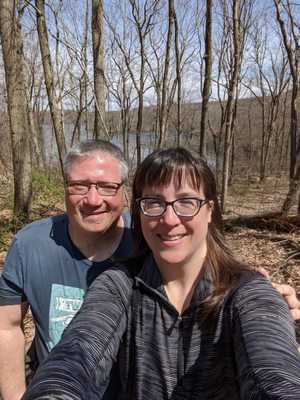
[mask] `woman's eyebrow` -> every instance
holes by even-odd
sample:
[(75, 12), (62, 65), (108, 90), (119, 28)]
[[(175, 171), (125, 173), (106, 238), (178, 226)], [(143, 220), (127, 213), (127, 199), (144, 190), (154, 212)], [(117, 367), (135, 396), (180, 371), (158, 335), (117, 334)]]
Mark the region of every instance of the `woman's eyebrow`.
[[(201, 194), (200, 192), (195, 190), (188, 191), (184, 190), (186, 191), (178, 191), (178, 193), (176, 193), (176, 197), (178, 198), (185, 197), (197, 197), (201, 196)], [(152, 197), (163, 198), (163, 196), (162, 191), (156, 190), (152, 190), (154, 191), (148, 191), (143, 193), (142, 197)]]

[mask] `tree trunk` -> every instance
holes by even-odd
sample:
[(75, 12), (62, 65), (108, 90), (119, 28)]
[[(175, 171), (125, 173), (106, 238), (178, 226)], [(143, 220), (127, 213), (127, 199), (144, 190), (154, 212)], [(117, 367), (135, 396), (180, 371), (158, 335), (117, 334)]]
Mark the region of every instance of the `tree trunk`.
[(173, 33), (174, 17), (174, 0), (169, 0), (168, 4), (169, 4), (168, 30), (166, 45), (164, 71), (163, 75), (162, 88), (161, 112), (160, 117), (160, 131), (158, 147), (160, 148), (166, 145), (167, 137), (167, 123), (168, 117), (167, 112), (168, 114), (167, 108), (168, 88), (168, 84), (170, 61), (170, 56), (172, 40)]
[(228, 184), (229, 174), (229, 161), (232, 138), (233, 117), (235, 101), (236, 92), (240, 70), (241, 60), (241, 46), (240, 27), (239, 23), (240, 5), (240, 0), (234, 0), (233, 5), (233, 52), (234, 50), (233, 58), (233, 68), (229, 85), (229, 90), (227, 103), (226, 110), (226, 120), (225, 141), (224, 146), (223, 169), (222, 183), (221, 204), (221, 208), (222, 214), (225, 210), (225, 206), (227, 195)]
[(37, 27), (43, 66), (45, 82), (50, 110), (57, 146), (60, 165), (63, 171), (63, 162), (66, 152), (66, 147), (64, 131), (64, 124), (62, 112), (59, 110), (58, 101), (55, 91), (55, 87), (53, 70), (51, 60), (45, 16), (45, 7), (44, 0), (36, 0), (36, 5)]
[[(290, 4), (288, 0), (288, 7), (286, 7), (288, 21), (290, 25), (291, 33), (287, 32), (285, 23), (281, 15), (281, 1), (277, 0), (274, 0), (276, 11), (276, 17), (279, 24), (285, 48), (287, 53), (292, 80), (291, 108), (290, 141), (290, 179), (292, 181), (296, 173), (297, 156), (296, 152), (298, 123), (299, 119), (299, 87), (300, 55), (299, 48), (300, 44), (299, 40), (294, 33), (296, 23), (290, 9)], [(290, 37), (294, 39), (294, 43), (290, 42)]]
[(94, 94), (95, 108), (94, 131), (94, 138), (105, 138), (108, 134), (105, 122), (105, 96), (104, 61), (104, 46), (103, 23), (103, 0), (92, 0), (92, 30), (93, 52), (94, 74)]
[(175, 47), (176, 69), (177, 91), (177, 144), (178, 146), (182, 146), (182, 92), (182, 87), (181, 64), (181, 57), (179, 45), (179, 30), (177, 14), (173, 4), (174, 23), (175, 37)]
[(7, 92), (8, 102), (8, 110), (10, 125), (14, 174), (14, 214), (24, 213), (28, 216), (31, 200), (32, 191), (31, 182), (31, 177), (30, 138), (29, 109), (25, 74), (24, 67), (23, 43), (21, 33), (21, 27), (16, 15), (15, 6), (15, 2), (8, 0), (0, 0), (0, 30), (3, 54)]
[(212, 12), (213, 0), (206, 0), (206, 19), (205, 42), (205, 52), (204, 56), (205, 64), (205, 75), (203, 88), (202, 93), (202, 106), (201, 111), (200, 134), (200, 143), (199, 152), (202, 157), (206, 156), (207, 136), (207, 125), (208, 105), (210, 97), (211, 91), (211, 85), (212, 63)]
[[(297, 23), (294, 19), (294, 16), (291, 9), (291, 4), (288, 0), (285, 9), (288, 23), (285, 22), (281, 15), (281, 2), (278, 0), (273, 0), (276, 8), (276, 17), (279, 24), (289, 63), (290, 71), (292, 79), (291, 108), (290, 131), (290, 185), (289, 190), (282, 209), (286, 214), (296, 201), (297, 192), (299, 191), (300, 183), (300, 135), (297, 142), (297, 136), (299, 128), (299, 83), (300, 61), (300, 45), (299, 38), (295, 33), (295, 28), (297, 28)], [(287, 32), (287, 26), (289, 26), (291, 31)]]
[[(286, 215), (292, 207), (296, 204), (297, 200), (297, 193), (299, 193), (300, 189), (300, 166), (299, 164), (294, 177), (290, 184), (289, 190), (283, 205), (282, 210)], [(298, 206), (299, 208), (299, 203), (298, 202)], [(297, 210), (299, 213), (299, 209)]]

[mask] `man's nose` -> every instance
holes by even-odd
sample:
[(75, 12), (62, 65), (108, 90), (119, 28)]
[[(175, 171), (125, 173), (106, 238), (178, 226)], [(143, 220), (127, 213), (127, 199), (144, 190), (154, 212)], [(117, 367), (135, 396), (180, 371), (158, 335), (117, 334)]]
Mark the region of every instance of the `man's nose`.
[(97, 206), (102, 204), (103, 203), (103, 199), (101, 195), (99, 194), (97, 189), (95, 186), (91, 186), (89, 189), (89, 190), (84, 197), (85, 202), (90, 205), (95, 205)]

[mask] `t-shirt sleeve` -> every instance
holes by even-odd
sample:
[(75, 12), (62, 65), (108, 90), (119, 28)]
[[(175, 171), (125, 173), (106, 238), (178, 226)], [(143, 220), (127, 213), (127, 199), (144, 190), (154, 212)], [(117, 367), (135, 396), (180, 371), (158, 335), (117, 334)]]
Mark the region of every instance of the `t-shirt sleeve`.
[(234, 296), (233, 305), (233, 326), (234, 348), (241, 391), (241, 399), (245, 400), (250, 398), (257, 399), (271, 398), (282, 399), (300, 399), (300, 358), (295, 337), (295, 328), (286, 303), (280, 294), (268, 281), (261, 277), (256, 277), (252, 280), (241, 286)]
[(26, 296), (24, 292), (23, 266), (23, 262), (20, 254), (19, 241), (15, 237), (8, 251), (0, 279), (0, 303), (5, 304), (18, 304), (27, 300)]
[(50, 354), (40, 366), (30, 386), (23, 399), (37, 399), (50, 398), (79, 400), (86, 398), (93, 400), (101, 398), (106, 389), (113, 363), (116, 359), (119, 348), (127, 323), (128, 308), (131, 300), (132, 292), (132, 281), (128, 273), (122, 268), (116, 270), (112, 269), (102, 273), (93, 283), (89, 290), (81, 308), (65, 331), (60, 342), (53, 349)]

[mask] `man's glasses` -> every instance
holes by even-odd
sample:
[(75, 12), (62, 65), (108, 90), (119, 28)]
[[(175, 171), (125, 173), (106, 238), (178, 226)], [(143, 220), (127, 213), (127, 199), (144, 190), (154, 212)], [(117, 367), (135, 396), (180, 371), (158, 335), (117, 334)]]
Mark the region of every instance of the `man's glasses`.
[(182, 217), (193, 217), (198, 214), (199, 211), (203, 205), (209, 202), (209, 201), (205, 199), (193, 198), (183, 198), (168, 202), (161, 199), (148, 197), (146, 198), (142, 198), (136, 199), (141, 211), (145, 216), (152, 217), (158, 217), (163, 215), (166, 211), (166, 207), (170, 205), (173, 209), (177, 216)]
[(115, 196), (117, 193), (119, 189), (123, 184), (121, 181), (121, 183), (103, 182), (94, 183), (75, 181), (66, 181), (66, 187), (68, 194), (80, 195), (84, 195), (88, 193), (91, 187), (94, 186), (97, 190), (99, 194), (99, 195), (106, 196)]

